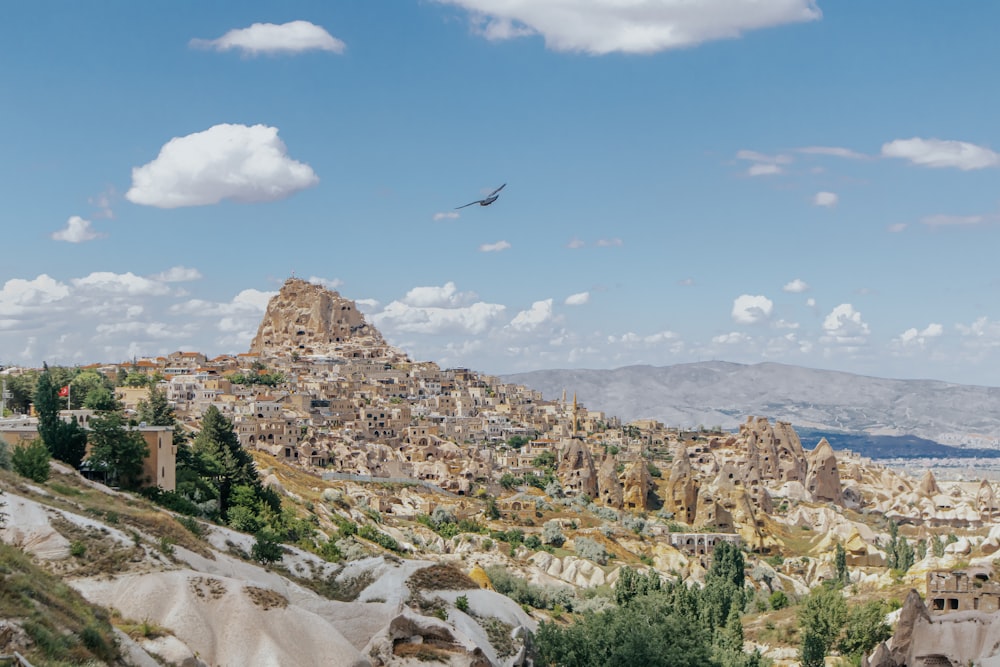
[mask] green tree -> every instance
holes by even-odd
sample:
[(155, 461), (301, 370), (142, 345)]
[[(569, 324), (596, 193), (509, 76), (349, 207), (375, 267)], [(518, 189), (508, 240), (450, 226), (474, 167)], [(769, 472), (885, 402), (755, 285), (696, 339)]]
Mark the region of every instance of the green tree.
[(818, 651), (821, 657), (826, 655), (839, 635), (847, 618), (847, 604), (839, 587), (823, 585), (814, 589), (804, 601), (798, 612), (799, 621), (803, 636), (801, 651), (804, 667), (805, 663), (805, 656), (814, 656)]
[(113, 388), (102, 375), (94, 371), (83, 371), (75, 376), (70, 384), (72, 404), (74, 408), (82, 407), (95, 410), (112, 410), (118, 407), (112, 391)]
[(886, 605), (881, 600), (875, 600), (859, 606), (853, 606), (848, 613), (843, 637), (838, 644), (838, 649), (844, 654), (859, 662), (861, 657), (871, 651), (875, 646), (889, 638), (892, 633), (891, 629), (885, 621), (887, 610)]
[(181, 455), (182, 448), (187, 451), (183, 446), (187, 441), (187, 437), (179, 426), (173, 406), (168, 401), (166, 392), (154, 386), (150, 388), (148, 400), (139, 400), (137, 407), (137, 416), (140, 422), (144, 422), (152, 426), (168, 426), (173, 428), (173, 444), (178, 447), (178, 454)]
[(38, 483), (43, 483), (49, 479), (50, 471), (50, 455), (48, 449), (40, 439), (35, 439), (30, 443), (14, 448), (11, 459), (13, 469), (19, 474)]
[(824, 667), (827, 647), (820, 636), (811, 631), (807, 630), (803, 637), (799, 655), (801, 667)]
[(265, 528), (258, 532), (256, 536), (255, 542), (251, 548), (251, 558), (256, 561), (266, 566), (278, 561), (283, 557), (283, 549), (279, 539), (279, 536), (269, 529)]
[(121, 413), (113, 411), (94, 416), (90, 423), (91, 429), (89, 439), (91, 447), (88, 463), (95, 470), (101, 470), (107, 473), (109, 482), (128, 488), (135, 488), (140, 486), (144, 460), (149, 454), (148, 446), (139, 432), (130, 429)]
[(835, 557), (834, 559), (837, 576), (837, 580), (842, 584), (846, 584), (848, 581), (848, 572), (846, 562), (846, 552), (843, 546), (838, 542), (835, 549)]
[(665, 593), (656, 593), (635, 598), (629, 605), (602, 612), (584, 614), (580, 620), (566, 627), (544, 622), (539, 627), (535, 640), (541, 664), (565, 667), (630, 667), (636, 665), (647, 667), (718, 667), (719, 663), (712, 655), (708, 642), (691, 618), (678, 613)]
[(74, 418), (69, 422), (63, 421), (59, 416), (61, 399), (58, 395), (60, 388), (65, 385), (55, 383), (52, 372), (45, 363), (36, 383), (34, 398), (35, 409), (39, 419), (38, 428), (39, 435), (53, 457), (70, 465), (75, 468), (79, 466), (86, 452), (87, 438), (86, 433)]
[(232, 423), (214, 406), (210, 406), (203, 415), (200, 432), (195, 437), (191, 447), (192, 467), (203, 477), (211, 481), (218, 501), (220, 514), (225, 519), (230, 506), (230, 495), (234, 487), (241, 484), (250, 486), (256, 491), (262, 490), (253, 458), (240, 444)]

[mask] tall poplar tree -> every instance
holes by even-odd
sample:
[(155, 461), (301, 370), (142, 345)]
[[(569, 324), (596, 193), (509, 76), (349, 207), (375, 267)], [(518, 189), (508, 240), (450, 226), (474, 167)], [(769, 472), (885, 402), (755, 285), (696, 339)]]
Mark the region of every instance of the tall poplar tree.
[(78, 467), (86, 454), (87, 434), (74, 418), (68, 423), (59, 418), (60, 402), (59, 389), (54, 382), (49, 367), (45, 363), (35, 387), (34, 404), (39, 421), (38, 426), (39, 435), (53, 457), (74, 467)]

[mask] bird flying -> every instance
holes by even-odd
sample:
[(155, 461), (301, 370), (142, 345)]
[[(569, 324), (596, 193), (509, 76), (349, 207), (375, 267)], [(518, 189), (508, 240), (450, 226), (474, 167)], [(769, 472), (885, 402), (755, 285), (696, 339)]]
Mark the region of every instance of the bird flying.
[(482, 199), (474, 201), (455, 208), (459, 209), (476, 204), (483, 206), (487, 206), (496, 201), (499, 195), (498, 193), (505, 187), (506, 183), (505, 183), (495, 190), (486, 197)]

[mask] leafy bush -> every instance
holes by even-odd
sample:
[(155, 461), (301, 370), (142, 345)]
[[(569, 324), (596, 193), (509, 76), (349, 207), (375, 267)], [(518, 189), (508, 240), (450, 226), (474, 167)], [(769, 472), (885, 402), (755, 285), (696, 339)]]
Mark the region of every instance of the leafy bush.
[(50, 452), (40, 439), (36, 439), (29, 443), (15, 448), (11, 458), (13, 469), (19, 474), (37, 483), (44, 483), (49, 479), (50, 471)]
[(549, 544), (555, 547), (559, 547), (563, 545), (565, 541), (565, 538), (562, 533), (560, 524), (554, 520), (550, 520), (544, 524), (543, 529), (542, 540), (545, 544)]
[(456, 608), (464, 613), (468, 611), (469, 607), (469, 603), (467, 595), (461, 595), (456, 598)]
[(587, 537), (577, 537), (574, 541), (575, 550), (579, 556), (591, 560), (600, 565), (606, 565), (608, 560), (608, 553), (603, 545)]
[(768, 602), (771, 609), (775, 610), (779, 610), (788, 606), (789, 602), (786, 594), (780, 590), (776, 590), (770, 596)]

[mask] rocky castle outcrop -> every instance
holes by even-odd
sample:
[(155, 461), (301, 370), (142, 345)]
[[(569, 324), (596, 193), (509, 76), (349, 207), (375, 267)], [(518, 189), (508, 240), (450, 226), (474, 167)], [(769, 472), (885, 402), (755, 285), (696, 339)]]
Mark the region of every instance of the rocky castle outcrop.
[(326, 356), (352, 358), (381, 358), (402, 359), (406, 356), (400, 351), (388, 345), (379, 331), (368, 323), (353, 301), (343, 297), (337, 292), (298, 278), (289, 278), (270, 301), (250, 348), (250, 353), (265, 356)]

